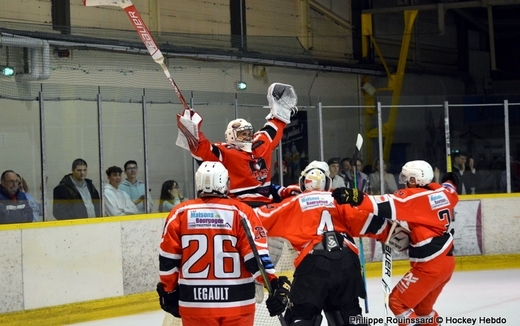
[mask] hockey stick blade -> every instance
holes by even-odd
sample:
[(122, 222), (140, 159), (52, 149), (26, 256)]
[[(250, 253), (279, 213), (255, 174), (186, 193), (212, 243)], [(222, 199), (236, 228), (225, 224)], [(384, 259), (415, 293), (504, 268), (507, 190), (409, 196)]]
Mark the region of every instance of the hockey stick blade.
[(356, 148), (358, 152), (358, 154), (361, 149), (363, 143), (363, 139), (362, 135), (358, 133), (356, 143)]

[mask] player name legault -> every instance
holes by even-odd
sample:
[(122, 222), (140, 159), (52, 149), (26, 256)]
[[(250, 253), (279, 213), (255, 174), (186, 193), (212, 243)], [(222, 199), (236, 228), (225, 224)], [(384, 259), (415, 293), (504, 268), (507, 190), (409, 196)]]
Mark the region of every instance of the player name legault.
[(193, 290), (194, 300), (197, 301), (219, 300), (226, 301), (229, 299), (229, 287), (219, 287), (215, 288), (207, 287), (194, 287)]

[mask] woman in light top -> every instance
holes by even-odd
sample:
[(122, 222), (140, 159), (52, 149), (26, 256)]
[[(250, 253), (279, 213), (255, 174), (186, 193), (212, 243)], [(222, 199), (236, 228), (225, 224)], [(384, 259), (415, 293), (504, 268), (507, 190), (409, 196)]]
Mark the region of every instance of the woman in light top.
[(180, 190), (179, 185), (176, 181), (172, 180), (166, 180), (162, 185), (159, 204), (159, 212), (170, 212), (173, 207), (188, 199), (181, 194)]

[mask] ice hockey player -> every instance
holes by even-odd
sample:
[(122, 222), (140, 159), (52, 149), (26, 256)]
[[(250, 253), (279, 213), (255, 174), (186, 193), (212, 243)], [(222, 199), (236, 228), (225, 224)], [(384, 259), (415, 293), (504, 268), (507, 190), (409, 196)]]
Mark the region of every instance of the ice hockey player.
[[(280, 83), (273, 83), (268, 89), (267, 97), (271, 113), (266, 118), (266, 122), (263, 128), (255, 133), (252, 125), (244, 119), (236, 119), (229, 122), (225, 134), (226, 142), (211, 143), (200, 130), (202, 119), (198, 113), (186, 112), (182, 120), (186, 126), (180, 129), (185, 138), (194, 140), (195, 145), (185, 146), (189, 142), (176, 142), (180, 145), (184, 144), (184, 148), (189, 149), (195, 159), (200, 162), (205, 161), (220, 161), (229, 170), (231, 182), (229, 190), (229, 196), (244, 202), (253, 207), (264, 205), (299, 192), (297, 187), (284, 187), (271, 183), (271, 168), (273, 152), (279, 144), (282, 138), (285, 126), (290, 123), (291, 116), (297, 113), (297, 96), (292, 86)], [(283, 250), (284, 242), (278, 239), (269, 238), (268, 241), (270, 253), (275, 266)], [(257, 302), (261, 302), (264, 297), (263, 286), (257, 285)]]
[[(271, 113), (266, 117), (267, 121), (261, 130), (255, 132), (251, 124), (244, 119), (236, 119), (229, 122), (225, 134), (225, 142), (211, 143), (200, 130), (201, 118), (195, 113), (199, 117), (192, 116), (190, 121), (200, 121), (195, 129), (198, 133), (194, 135), (188, 134), (186, 138), (197, 138), (196, 146), (189, 146), (192, 156), (198, 161), (220, 161), (229, 170), (231, 182), (228, 196), (236, 198), (247, 203), (254, 208), (271, 202), (278, 196), (291, 195), (279, 193), (280, 188), (272, 189), (271, 184), (271, 168), (273, 152), (280, 143), (285, 126), (290, 122), (290, 117), (297, 112), (297, 96), (292, 86), (275, 82), (269, 87), (267, 97)], [(189, 127), (184, 130), (194, 130)]]
[(399, 178), (400, 183), (405, 184), (405, 189), (398, 190), (393, 194), (370, 196), (360, 193), (355, 197), (352, 189), (342, 188), (335, 189), (332, 194), (338, 203), (346, 203), (357, 206), (361, 210), (371, 212), (365, 228), (361, 233), (377, 233), (384, 229), (388, 229), (387, 222), (399, 223), (400, 238), (395, 240), (402, 243), (403, 230), (409, 231), (409, 245), (408, 252), (411, 268), (407, 274), (399, 281), (392, 291), (389, 298), (389, 306), (392, 311), (399, 321), (398, 326), (419, 325), (438, 326), (436, 319), (438, 314), (433, 307), (443, 288), (451, 278), (455, 265), (455, 260), (453, 256), (453, 231), (449, 228), (453, 217), (453, 210), (459, 200), (457, 195), (458, 177), (453, 173), (447, 173), (441, 178), (442, 185), (431, 181), (434, 176), (432, 166), (427, 162), (422, 160), (408, 161), (402, 168)]
[(186, 201), (173, 208), (166, 220), (159, 251), (160, 282), (157, 286), (161, 308), (177, 317), (181, 317), (183, 326), (217, 325), (240, 326), (246, 325), (253, 326), (255, 307), (255, 290), (254, 279), (263, 282), (262, 277), (245, 229), (241, 223), (244, 218), (254, 238), (254, 242), (274, 293), (266, 301), (267, 308), (272, 316), (282, 314), (288, 302), (290, 283), (286, 276), (276, 277), (274, 267), (268, 254), (265, 229), (251, 207), (227, 196), (230, 182), (227, 169), (219, 162), (208, 161), (201, 164), (196, 173), (195, 180), (199, 198)]
[[(350, 206), (336, 204), (330, 192), (331, 182), (328, 163), (314, 160), (305, 168), (300, 177), (299, 184), (302, 193), (285, 199), (281, 203), (268, 205), (256, 208), (256, 212), (270, 236), (286, 238), (299, 254), (294, 262), (295, 266), (294, 278), (289, 296), (291, 303), (285, 315), (285, 319), (290, 326), (321, 326), (323, 310), (329, 325), (340, 326), (351, 325), (348, 318), (359, 316), (361, 312), (359, 297), (365, 298), (365, 293), (358, 254), (358, 250), (352, 237), (363, 226), (368, 214)], [(356, 224), (357, 219), (360, 223)]]

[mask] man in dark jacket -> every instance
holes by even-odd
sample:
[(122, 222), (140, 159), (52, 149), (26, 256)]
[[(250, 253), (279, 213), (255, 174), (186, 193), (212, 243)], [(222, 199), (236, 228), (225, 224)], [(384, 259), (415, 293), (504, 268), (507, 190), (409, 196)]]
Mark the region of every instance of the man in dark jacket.
[(33, 222), (33, 212), (24, 193), (19, 191), (19, 182), (17, 174), (11, 170), (6, 170), (1, 174), (0, 197), (0, 224), (23, 223)]
[(98, 192), (91, 180), (86, 178), (87, 174), (87, 164), (85, 160), (78, 158), (72, 164), (72, 173), (64, 176), (59, 185), (54, 188), (53, 195), (54, 200), (53, 205), (53, 215), (58, 220), (97, 217), (101, 217), (100, 206), (100, 197)]

